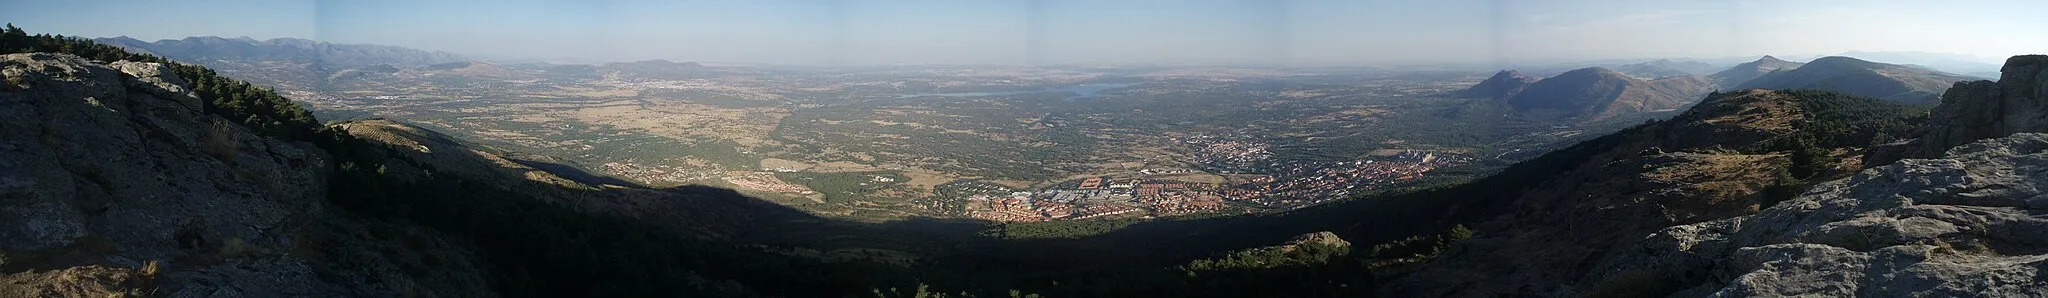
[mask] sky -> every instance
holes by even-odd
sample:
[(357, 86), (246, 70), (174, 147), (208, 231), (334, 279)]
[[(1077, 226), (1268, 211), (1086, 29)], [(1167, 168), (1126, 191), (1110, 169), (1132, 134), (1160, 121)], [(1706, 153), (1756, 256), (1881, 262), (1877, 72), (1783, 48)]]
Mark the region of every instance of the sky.
[(310, 39), (328, 42), (381, 44), (450, 52), (487, 59), (581, 61), (666, 60), (797, 65), (881, 65), (904, 64), (1023, 65), (1115, 64), (1336, 66), (1465, 63), (1502, 65), (1584, 60), (1683, 57), (1705, 58), (1820, 55), (1856, 51), (1917, 51), (1969, 55), (1994, 64), (2011, 55), (2048, 52), (2046, 0), (1979, 1), (1659, 0), (1462, 1), (1314, 0), (1212, 1), (1208, 0), (872, 1), (865, 0), (809, 1), (293, 1), (24, 1), (0, 2), (0, 19), (34, 32), (94, 37), (128, 36), (149, 41), (197, 36)]

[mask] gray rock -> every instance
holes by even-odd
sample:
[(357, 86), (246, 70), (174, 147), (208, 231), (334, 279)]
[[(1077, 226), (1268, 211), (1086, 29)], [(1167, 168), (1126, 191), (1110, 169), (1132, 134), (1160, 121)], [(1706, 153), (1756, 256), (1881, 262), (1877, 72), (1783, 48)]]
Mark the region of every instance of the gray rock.
[(159, 63), (124, 61), (117, 61), (107, 65), (128, 75), (132, 78), (124, 81), (132, 88), (138, 89), (160, 98), (169, 99), (177, 102), (194, 112), (203, 111), (203, 105), (197, 94), (186, 88), (186, 82), (174, 74), (169, 67)]
[(1668, 228), (1648, 237), (1631, 250), (1605, 259), (1590, 279), (1615, 279), (1644, 272), (1670, 278), (1678, 287), (1666, 288), (1675, 296), (1747, 297), (1752, 296), (1962, 297), (2048, 297), (2048, 219), (2038, 215), (2048, 213), (2042, 201), (2048, 193), (2048, 134), (2024, 133), (1958, 146), (1941, 159), (1907, 159), (1892, 165), (1868, 169), (1851, 178), (1825, 183), (1797, 197), (1750, 216)]

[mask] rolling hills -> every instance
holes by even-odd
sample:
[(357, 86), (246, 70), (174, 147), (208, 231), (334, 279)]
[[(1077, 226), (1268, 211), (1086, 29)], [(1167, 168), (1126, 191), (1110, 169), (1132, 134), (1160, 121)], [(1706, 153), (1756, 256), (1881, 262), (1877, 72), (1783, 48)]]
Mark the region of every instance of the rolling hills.
[(1816, 59), (1792, 69), (1774, 71), (1737, 85), (1736, 89), (1760, 88), (1767, 89), (1813, 89), (1834, 91), (1914, 105), (1929, 106), (1937, 104), (1942, 93), (1954, 83), (1970, 79), (1966, 77), (1921, 68), (1873, 62), (1848, 57), (1832, 56)]
[(1502, 70), (1480, 83), (1456, 93), (1453, 95), (1464, 97), (1503, 99), (1519, 93), (1538, 80), (1537, 78), (1526, 76), (1514, 70)]
[(1667, 59), (1660, 59), (1641, 63), (1621, 65), (1613, 68), (1614, 71), (1642, 79), (1653, 79), (1676, 76), (1697, 75), (1704, 75), (1716, 71), (1719, 67), (1708, 63), (1688, 60), (1682, 61)]
[(1805, 63), (1785, 61), (1772, 56), (1766, 55), (1757, 60), (1736, 65), (1728, 69), (1713, 73), (1708, 78), (1723, 90), (1732, 90), (1744, 83), (1748, 82), (1766, 74), (1776, 71), (1798, 68)]
[(1608, 69), (1595, 67), (1575, 70), (1537, 81), (1523, 90), (1505, 98), (1506, 103), (1518, 110), (1555, 113), (1560, 116), (1589, 121), (1639, 113), (1673, 110), (1689, 104), (1711, 89), (1705, 79), (1695, 76), (1680, 76), (1649, 80), (1636, 79)]

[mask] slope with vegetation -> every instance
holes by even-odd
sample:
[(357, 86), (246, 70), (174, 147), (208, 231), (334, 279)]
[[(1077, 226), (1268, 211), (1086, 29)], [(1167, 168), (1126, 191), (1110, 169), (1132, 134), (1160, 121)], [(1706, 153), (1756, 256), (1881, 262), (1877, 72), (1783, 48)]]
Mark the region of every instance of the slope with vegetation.
[(1700, 104), (1669, 120), (1645, 125), (1588, 142), (1608, 144), (1543, 179), (1506, 187), (1521, 189), (1518, 195), (1495, 199), (1502, 213), (1473, 226), (1481, 233), (1414, 274), (1392, 283), (1389, 291), (1405, 295), (1454, 296), (1530, 293), (1558, 295), (1599, 287), (1598, 282), (1584, 279), (1586, 262), (1597, 259), (1629, 239), (1670, 226), (1750, 214), (1792, 195), (1804, 184), (1852, 173), (1861, 148), (1905, 133), (1925, 112), (1869, 99), (1816, 91), (1785, 92), (1753, 90), (1711, 95)]
[(1503, 70), (1473, 86), (1455, 93), (1454, 96), (1496, 99), (1504, 99), (1522, 91), (1538, 79), (1530, 77), (1513, 70)]
[[(279, 137), (309, 137), (293, 119), (303, 114), (279, 110), (296, 109), (288, 101), (269, 101), (275, 95), (208, 76), (208, 71), (156, 62), (135, 62), (147, 57), (101, 57), (101, 59), (138, 58), (101, 65), (71, 54), (19, 53), (0, 56), (0, 297), (162, 295), (291, 296), (392, 296), (424, 293), (480, 292), (487, 288), (478, 265), (470, 260), (459, 241), (429, 228), (365, 221), (330, 211), (325, 199), (337, 186), (325, 183), (330, 156), (307, 143), (288, 141)], [(0, 37), (0, 47), (8, 51), (40, 51), (52, 47), (90, 55), (93, 49), (53, 38), (32, 38), (11, 27)]]

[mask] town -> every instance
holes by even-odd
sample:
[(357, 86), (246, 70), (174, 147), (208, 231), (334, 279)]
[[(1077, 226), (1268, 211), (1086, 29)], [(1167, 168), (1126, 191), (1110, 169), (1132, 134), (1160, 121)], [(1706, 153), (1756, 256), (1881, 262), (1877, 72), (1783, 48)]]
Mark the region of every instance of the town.
[[(1240, 183), (1224, 184), (1197, 183), (1136, 177), (1093, 177), (1061, 183), (1039, 190), (1015, 190), (993, 185), (977, 185), (974, 194), (960, 198), (965, 204), (956, 204), (960, 215), (977, 219), (1005, 222), (1027, 222), (1108, 218), (1155, 218), (1231, 210), (1247, 212), (1258, 209), (1291, 209), (1346, 198), (1357, 192), (1401, 185), (1417, 180), (1434, 169), (1469, 162), (1472, 158), (1435, 152), (1408, 150), (1386, 157), (1370, 160), (1305, 164), (1287, 167), (1273, 174), (1256, 176)], [(1180, 173), (1186, 170), (1148, 170), (1140, 174)]]

